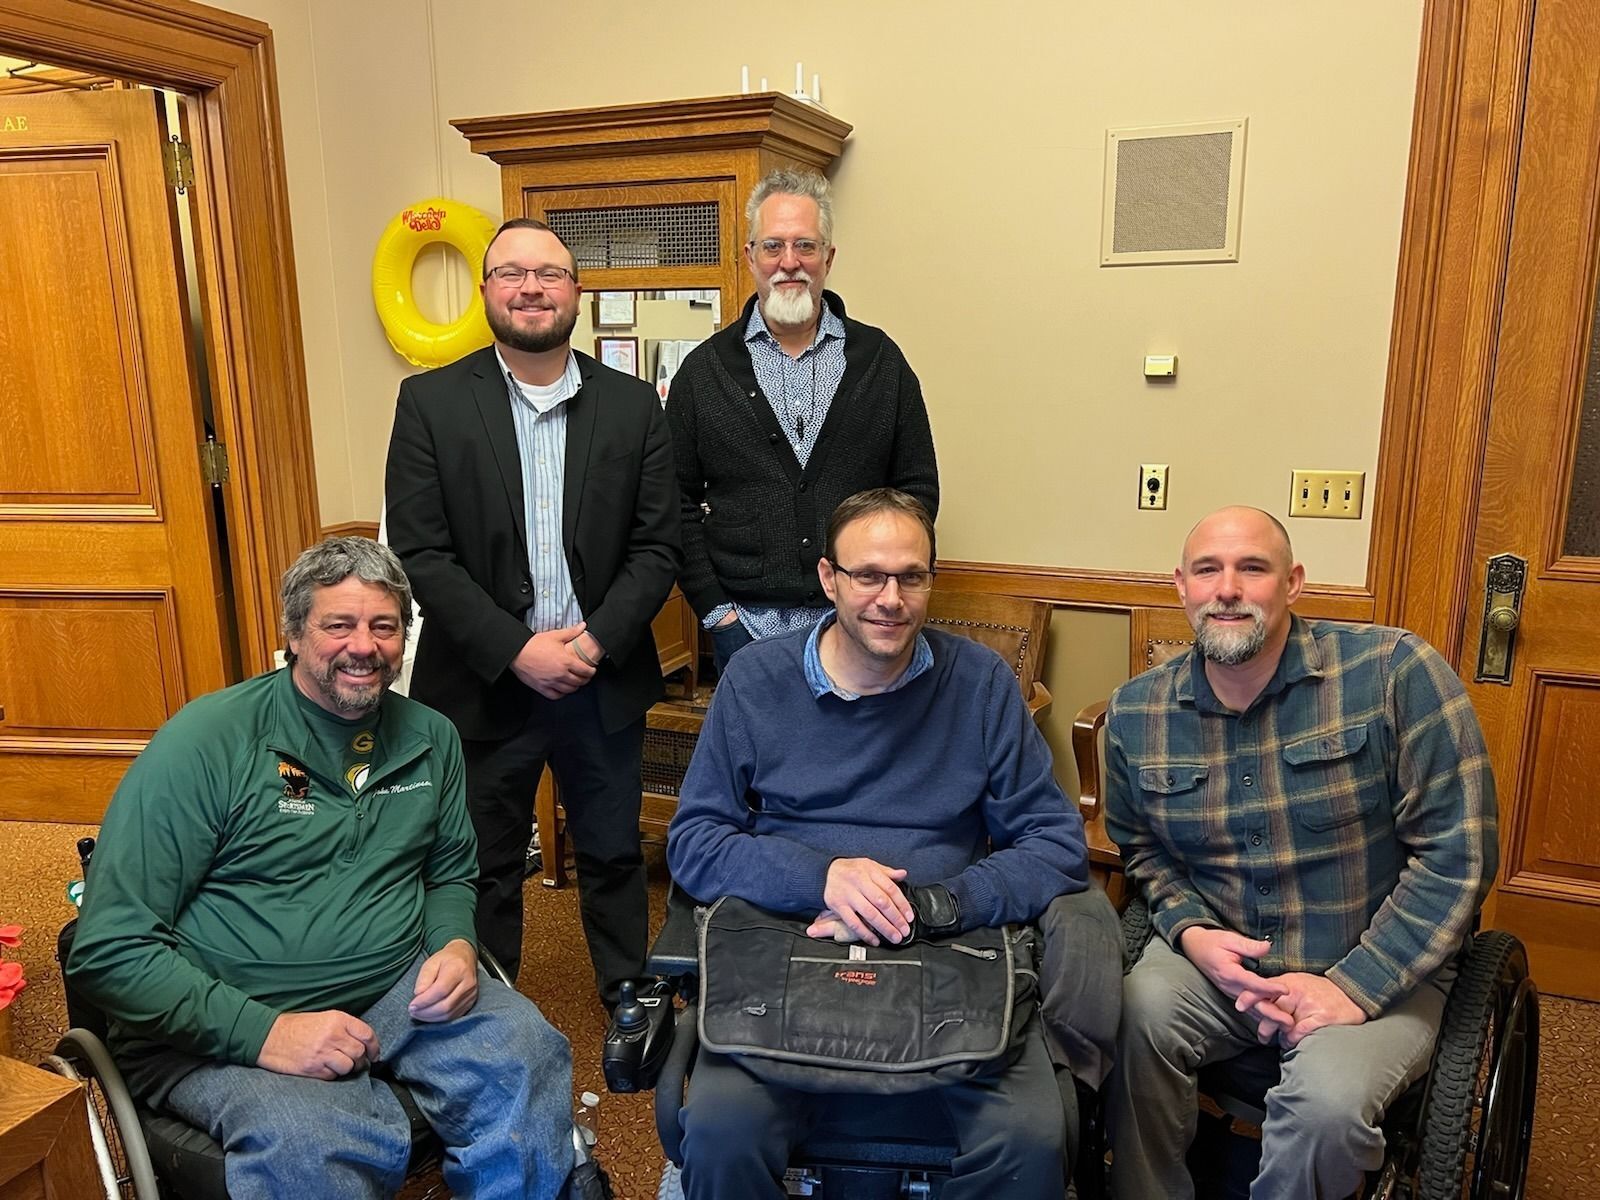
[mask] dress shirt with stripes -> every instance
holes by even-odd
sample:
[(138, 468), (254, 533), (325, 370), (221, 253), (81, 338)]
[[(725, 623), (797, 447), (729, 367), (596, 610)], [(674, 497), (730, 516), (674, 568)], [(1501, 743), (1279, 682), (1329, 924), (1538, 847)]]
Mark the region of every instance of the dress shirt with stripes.
[[(802, 467), (806, 465), (816, 444), (817, 437), (845, 372), (845, 329), (842, 321), (823, 300), (822, 311), (812, 343), (799, 356), (791, 358), (768, 328), (758, 303), (753, 306), (743, 334), (759, 386)], [(744, 626), (757, 639), (814, 625), (831, 607), (800, 607), (740, 606), (736, 609)], [(730, 604), (713, 608), (702, 621), (705, 628), (713, 628), (736, 608)]]
[(569, 350), (565, 372), (555, 384), (543, 387), (521, 383), (512, 374), (496, 348), (496, 357), (507, 387), (516, 436), (523, 480), (525, 521), (529, 541), (528, 557), (535, 598), (524, 619), (535, 633), (562, 628), (582, 619), (562, 541), (563, 490), (566, 441), (567, 403), (579, 390), (583, 381), (575, 358)]
[(1183, 929), (1198, 925), (1230, 929), (1273, 944), (1257, 968), (1267, 976), (1291, 971), (1326, 974), (1370, 1016), (1379, 1016), (1449, 960), (1466, 935), (1496, 873), (1496, 795), (1482, 734), (1461, 682), (1444, 658), (1406, 630), (1295, 619), (1276, 672), (1261, 694), (1241, 713), (1218, 701), (1197, 651), (1146, 672), (1119, 688), (1110, 701), (1107, 728), (1106, 826), (1132, 880), (1148, 900), (1156, 930), (1176, 948)]

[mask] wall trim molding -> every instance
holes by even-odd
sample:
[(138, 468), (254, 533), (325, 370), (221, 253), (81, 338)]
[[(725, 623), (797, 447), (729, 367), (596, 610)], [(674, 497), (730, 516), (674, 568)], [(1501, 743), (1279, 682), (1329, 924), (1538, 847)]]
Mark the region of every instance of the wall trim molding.
[[(1071, 608), (1125, 609), (1181, 607), (1171, 577), (1167, 574), (1049, 567), (961, 560), (941, 561), (938, 567), (939, 586), (961, 591), (1021, 596)], [(1364, 588), (1345, 585), (1308, 583), (1294, 609), (1303, 616), (1358, 622), (1372, 622), (1377, 607), (1374, 596)]]
[(353, 520), (324, 526), (321, 530), (321, 539), (337, 537), (356, 536), (377, 540), (379, 528), (379, 522)]

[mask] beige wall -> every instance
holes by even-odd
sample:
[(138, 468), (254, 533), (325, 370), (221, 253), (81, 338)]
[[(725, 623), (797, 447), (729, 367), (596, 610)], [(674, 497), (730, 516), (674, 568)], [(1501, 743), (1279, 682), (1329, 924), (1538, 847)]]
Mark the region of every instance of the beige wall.
[[(467, 0), (230, 0), (274, 27), (323, 521), (376, 519), (395, 388), (412, 369), (388, 348), (369, 297), (370, 253), (385, 223), (403, 206), (440, 194), (499, 215), (498, 172), (445, 123), (451, 118), (717, 94), (737, 90), (740, 64), (787, 87), (797, 58), (822, 76), (823, 102), (856, 128), (836, 172), (838, 257), (832, 280), (855, 315), (889, 329), (924, 380), (945, 486), (939, 538), (946, 557), (1075, 567), (1166, 571), (1188, 524), (1222, 502), (1249, 502), (1283, 513), (1294, 466), (1367, 470), (1369, 516), (1358, 522), (1295, 522), (1290, 526), (1313, 581), (1358, 584), (1364, 577), (1420, 27), (1421, 0), (1354, 0), (1287, 5), (1261, 0), (1139, 0), (1114, 6), (1022, 0), (982, 11), (946, 0), (821, 0), (779, 33), (763, 12), (730, 0), (590, 9)], [(1238, 118), (1249, 118), (1239, 263), (1106, 269), (1097, 265), (1106, 128)], [(1072, 711), (1125, 676), (1126, 617), (1075, 612), (1057, 616), (1047, 676), (1058, 701), (1047, 730), (1064, 765)], [(418, 267), (417, 295), (442, 318), (458, 312), (472, 278), (460, 260), (441, 256)], [(1169, 462), (1171, 506), (1164, 514), (1136, 510), (1137, 465)], [(1140, 372), (1145, 353), (1179, 354), (1175, 386), (1147, 386)]]
[[(497, 172), (444, 123), (449, 118), (735, 91), (740, 64), (789, 85), (796, 57), (822, 76), (824, 102), (856, 129), (837, 172), (839, 253), (833, 280), (855, 314), (891, 330), (922, 377), (932, 412), (946, 495), (940, 539), (949, 557), (1112, 569), (1166, 570), (1187, 524), (1216, 504), (1242, 500), (1283, 512), (1291, 467), (1375, 468), (1420, 21), (1420, 0), (1287, 4), (1233, 0), (1078, 5), (1032, 0), (995, 7), (975, 22), (971, 6), (924, 0), (824, 1), (780, 38), (744, 4), (623, 5), (600, 27), (588, 9), (459, 2), (233, 0), (275, 28), (324, 520), (375, 518), (393, 394), (409, 367), (386, 346), (367, 291), (371, 249), (386, 220), (407, 203), (440, 193), (500, 215)], [(1238, 117), (1250, 118), (1239, 263), (1107, 269), (1096, 266), (1106, 128)], [(1365, 575), (1369, 521), (1295, 523), (1293, 531), (1315, 581), (1359, 583)], [(1163, 514), (1135, 510), (1137, 464), (1171, 463), (1171, 507)], [(468, 282), (465, 270), (427, 266), (418, 292), (445, 315)], [(1147, 386), (1139, 370), (1147, 351), (1181, 356), (1176, 386)]]

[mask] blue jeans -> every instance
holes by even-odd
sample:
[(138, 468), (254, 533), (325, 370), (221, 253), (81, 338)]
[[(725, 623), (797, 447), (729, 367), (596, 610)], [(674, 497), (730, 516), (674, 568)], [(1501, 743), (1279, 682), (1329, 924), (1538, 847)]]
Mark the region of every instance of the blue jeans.
[[(570, 1046), (529, 1000), (479, 971), (479, 998), (472, 1011), (454, 1020), (433, 1025), (414, 1021), (406, 1011), (423, 958), (419, 956), (405, 975), (360, 1017), (376, 1032), (382, 1066), (410, 1090), (420, 1110), (445, 1144), (443, 1179), (455, 1196), (489, 1200), (558, 1197), (573, 1166)], [(285, 1197), (357, 1200), (393, 1195), (403, 1184), (412, 1141), (406, 1116), (389, 1088), (365, 1070), (332, 1082), (281, 1074), (252, 1066), (206, 1062), (183, 1077), (166, 1096), (166, 1107), (212, 1136), (224, 1149), (227, 1187), (232, 1200), (280, 1200)]]

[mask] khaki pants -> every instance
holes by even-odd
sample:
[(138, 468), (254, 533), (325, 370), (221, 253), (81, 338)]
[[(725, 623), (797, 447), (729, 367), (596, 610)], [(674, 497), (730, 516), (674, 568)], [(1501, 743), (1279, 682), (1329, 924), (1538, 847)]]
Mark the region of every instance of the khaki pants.
[[(1385, 1141), (1378, 1127), (1387, 1106), (1427, 1070), (1454, 968), (1450, 965), (1381, 1017), (1356, 1026), (1328, 1026), (1308, 1036), (1294, 1049), (1283, 1052), (1281, 1081), (1267, 1093), (1261, 1165), (1250, 1195), (1261, 1200), (1322, 1197), (1344, 1199), (1359, 1187), (1363, 1173), (1381, 1167)], [(1202, 1065), (1223, 1060), (1257, 1044), (1254, 1020), (1233, 1010), (1231, 999), (1213, 986), (1189, 960), (1156, 936), (1124, 982), (1124, 1005), (1118, 1059), (1109, 1083), (1108, 1124), (1113, 1153), (1112, 1182), (1116, 1200), (1186, 1200), (1195, 1194), (1184, 1159), (1197, 1125), (1197, 1072)]]

